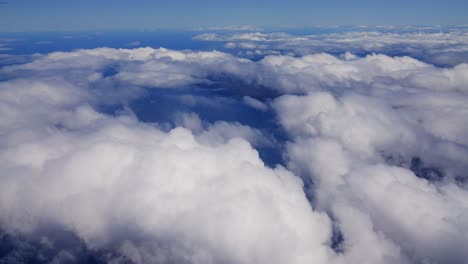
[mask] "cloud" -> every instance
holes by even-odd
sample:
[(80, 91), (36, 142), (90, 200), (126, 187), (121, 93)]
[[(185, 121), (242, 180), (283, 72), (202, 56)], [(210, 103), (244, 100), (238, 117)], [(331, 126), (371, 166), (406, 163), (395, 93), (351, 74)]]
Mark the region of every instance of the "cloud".
[(243, 102), (247, 105), (258, 110), (263, 111), (267, 111), (268, 109), (268, 105), (260, 101), (248, 96), (244, 96), (243, 98)]
[[(228, 48), (236, 47), (248, 49), (255, 43), (260, 50), (271, 52), (275, 51), (284, 54), (290, 53), (301, 56), (313, 53), (325, 52), (337, 55), (347, 52), (363, 55), (374, 53), (380, 53), (390, 55), (410, 56), (432, 64), (443, 66), (454, 66), (458, 64), (468, 62), (467, 32), (465, 28), (449, 27), (440, 32), (440, 28), (426, 28), (416, 27), (398, 28), (366, 27), (364, 32), (362, 28), (337, 28), (335, 33), (302, 34), (298, 35), (283, 32), (265, 33), (260, 32), (238, 33), (206, 33), (195, 36), (195, 40), (225, 42)], [(242, 47), (238, 44), (248, 41), (252, 43), (246, 47)]]
[(232, 42), (229, 42), (225, 44), (224, 47), (230, 49), (236, 48), (237, 46), (237, 44)]
[[(216, 51), (180, 51), (148, 48), (128, 49), (99, 48), (38, 55), (0, 69), (0, 227), (9, 234), (16, 234), (20, 242), (41, 250), (55, 238), (51, 232), (45, 232), (46, 241), (38, 247), (34, 235), (45, 227), (72, 233), (70, 240), (83, 240), (84, 248), (95, 249), (106, 262), (165, 263), (250, 263), (254, 262), (281, 263), (461, 263), (468, 258), (463, 247), (468, 241), (466, 234), (468, 213), (467, 197), (468, 159), (467, 124), (468, 68), (466, 64), (442, 68), (414, 58), (374, 54), (363, 56), (345, 52), (335, 55), (320, 53), (301, 56), (271, 55), (255, 61)], [(58, 261), (80, 259), (82, 246), (59, 249), (48, 255)], [(275, 149), (284, 160), (284, 165), (270, 166), (260, 157), (263, 148)], [(245, 33), (234, 44), (268, 42), (269, 34)], [(141, 107), (149, 117), (145, 120), (140, 113)], [(289, 35), (276, 35), (287, 40)]]
[[(12, 43), (13, 43), (18, 40), (17, 39), (9, 38), (0, 38), (0, 51), (8, 51), (12, 49), (11, 47)], [(0, 4), (1, 6), (1, 1)]]
[[(450, 91), (466, 93), (465, 75), (467, 69), (466, 64), (461, 64), (451, 68), (442, 68), (427, 64), (409, 57), (391, 57), (384, 55), (370, 55), (360, 58), (342, 60), (328, 54), (321, 53), (297, 58), (289, 56), (270, 56), (260, 61), (266, 72), (272, 73), (271, 77), (259, 80), (266, 85), (273, 86), (293, 92), (300, 92), (325, 89), (340, 94), (355, 89), (363, 93), (391, 92), (397, 90), (404, 92), (409, 89), (419, 89), (437, 91)], [(379, 89), (371, 89), (375, 87)]]
[(324, 87), (325, 88), (343, 92), (345, 87), (354, 87), (357, 83), (363, 86), (378, 85), (390, 90), (398, 87), (389, 87), (395, 84), (407, 87), (440, 90), (466, 91), (466, 63), (452, 68), (440, 68), (409, 57), (391, 57), (384, 55), (370, 55), (363, 57), (349, 56), (343, 60), (328, 54), (322, 53), (300, 57), (284, 56), (269, 56), (257, 62), (239, 58), (220, 52), (204, 52), (176, 51), (164, 49), (141, 48), (133, 50), (102, 48), (92, 50), (80, 50), (67, 53), (57, 52), (38, 58), (31, 63), (6, 67), (2, 71), (10, 75), (27, 73), (39, 76), (50, 75), (55, 71), (71, 70), (64, 78), (86, 77), (96, 82), (104, 80), (120, 84), (150, 87), (170, 88), (200, 84), (208, 84), (225, 79), (237, 79), (241, 82), (258, 84), (277, 89), (283, 92), (298, 91), (302, 92)]
[[(313, 212), (303, 194), (300, 181), (282, 168), (270, 169), (264, 167), (256, 152), (243, 140), (235, 139), (216, 147), (202, 145), (195, 140), (189, 131), (179, 128), (166, 134), (154, 129), (135, 124), (130, 120), (103, 120), (88, 125), (100, 127), (89, 134), (67, 133), (41, 135), (43, 143), (37, 142), (21, 145), (8, 151), (10, 157), (18, 157), (17, 164), (9, 164), (15, 172), (4, 176), (2, 183), (2, 225), (26, 231), (33, 229), (41, 222), (53, 222), (72, 230), (90, 244), (96, 246), (106, 245), (114, 237), (118, 238), (120, 233), (130, 232), (125, 237), (142, 235), (149, 236), (148, 241), (154, 241), (185, 253), (191, 262), (221, 261), (248, 262), (256, 260), (274, 262), (304, 257), (323, 258), (327, 251), (326, 242), (329, 235), (326, 216)], [(265, 221), (278, 217), (279, 221), (265, 226)], [(307, 247), (322, 248), (319, 252), (309, 252)], [(275, 253), (274, 248), (281, 249), (281, 256)], [(285, 246), (299, 242), (299, 247)], [(239, 249), (238, 244), (250, 245)], [(19, 208), (27, 208), (29, 213), (24, 212)], [(266, 237), (270, 242), (264, 243)]]
[[(28, 72), (35, 75), (49, 75), (55, 71), (71, 70), (72, 72), (63, 77), (69, 78), (84, 77), (94, 81), (99, 81), (106, 77), (110, 81), (148, 87), (170, 88), (199, 83), (209, 83), (208, 77), (214, 77), (227, 73), (240, 75), (247, 74), (247, 69), (253, 65), (251, 61), (237, 58), (228, 54), (217, 52), (201, 52), (179, 51), (164, 49), (140, 48), (131, 50), (124, 49), (99, 48), (90, 50), (79, 50), (72, 52), (55, 52), (39, 58), (28, 64), (5, 67), (4, 72), (11, 74)], [(102, 76), (113, 72), (110, 76)]]
[(196, 29), (196, 30), (205, 31), (262, 31), (262, 29), (258, 27), (250, 25), (244, 25), (242, 26), (233, 26), (215, 27), (201, 27)]
[(176, 115), (176, 125), (190, 129), (195, 135), (200, 142), (209, 145), (217, 145), (225, 143), (234, 138), (241, 138), (246, 140), (251, 144), (255, 146), (270, 146), (273, 144), (272, 139), (268, 139), (268, 135), (263, 134), (260, 130), (235, 122), (217, 121), (211, 124), (212, 123), (203, 122), (197, 114), (193, 113), (180, 113)]
[[(92, 72), (104, 69), (106, 64), (118, 60), (131, 62), (131, 51), (95, 50), (51, 54), (26, 65), (9, 66), (1, 70), (11, 78), (1, 83), (0, 120), (1, 145), (0, 224), (9, 232), (31, 233), (46, 224), (74, 232), (91, 247), (104, 248), (118, 245), (120, 254), (136, 262), (165, 262), (169, 261), (198, 263), (217, 262), (241, 263), (254, 262), (283, 263), (289, 261), (299, 263), (311, 261), (324, 262), (334, 254), (327, 245), (331, 235), (330, 221), (325, 214), (313, 211), (302, 190), (302, 181), (282, 167), (270, 168), (264, 165), (257, 151), (246, 141), (238, 137), (259, 137), (259, 132), (246, 126), (224, 122), (217, 122), (205, 128), (197, 124), (196, 116), (190, 116), (182, 122), (193, 131), (180, 127), (164, 131), (153, 125), (140, 122), (129, 111), (110, 116), (95, 110), (107, 98), (93, 96), (98, 78), (77, 78), (83, 76), (95, 76)], [(168, 51), (157, 60), (178, 61), (186, 58), (184, 53)], [(208, 62), (226, 55), (203, 53)], [(57, 258), (71, 260), (78, 257), (64, 251)], [(158, 53), (132, 55), (158, 56)]]
[[(363, 259), (375, 259), (371, 262), (384, 262), (385, 255), (397, 259), (404, 254), (414, 261), (421, 260), (443, 262), (462, 263), (466, 256), (462, 246), (467, 238), (461, 230), (467, 229), (463, 220), (466, 216), (466, 204), (460, 201), (466, 200), (466, 192), (453, 184), (435, 185), (417, 177), (408, 169), (376, 162), (357, 159), (338, 141), (321, 138), (296, 140), (289, 148), (291, 162), (302, 170), (304, 174), (312, 177), (316, 185), (315, 192), (318, 207), (328, 211), (334, 218), (343, 235), (344, 241), (342, 245), (345, 257), (355, 261), (364, 261)], [(373, 255), (369, 256), (369, 247)]]
[[(318, 208), (327, 211), (335, 221), (343, 236), (342, 249), (346, 262), (357, 262), (386, 263), (401, 262), (407, 257), (412, 261), (430, 261), (460, 263), (468, 257), (462, 248), (468, 237), (460, 231), (466, 229), (467, 204), (463, 202), (467, 197), (466, 186), (458, 185), (458, 177), (466, 177), (466, 160), (468, 153), (465, 145), (459, 145), (455, 138), (435, 137), (437, 133), (431, 125), (421, 125), (422, 120), (412, 120), (411, 111), (419, 107), (421, 102), (411, 101), (410, 109), (401, 110), (391, 107), (392, 101), (351, 93), (337, 98), (326, 92), (312, 92), (303, 96), (284, 95), (275, 101), (274, 106), (279, 115), (279, 119), (291, 138), (287, 151), (290, 169), (314, 182), (312, 192)], [(461, 130), (466, 113), (457, 121)], [(420, 91), (419, 97), (424, 101), (425, 93)], [(430, 106), (432, 110), (442, 113), (436, 106)]]
[(142, 44), (138, 41), (133, 42), (129, 43), (128, 42), (127, 46), (139, 46)]

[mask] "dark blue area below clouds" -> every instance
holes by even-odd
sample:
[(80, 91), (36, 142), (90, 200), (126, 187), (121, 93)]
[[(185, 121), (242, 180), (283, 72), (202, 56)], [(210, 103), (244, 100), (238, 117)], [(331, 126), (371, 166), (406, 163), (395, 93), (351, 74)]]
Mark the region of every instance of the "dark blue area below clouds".
[[(263, 161), (268, 165), (272, 167), (278, 164), (284, 164), (281, 156), (285, 134), (277, 122), (275, 114), (271, 110), (267, 111), (260, 111), (245, 104), (242, 99), (244, 97), (237, 95), (225, 96), (222, 89), (217, 89), (195, 88), (166, 89), (149, 89), (145, 95), (130, 103), (131, 110), (135, 113), (139, 120), (149, 123), (169, 124), (174, 125), (174, 121), (178, 114), (185, 113), (195, 113), (204, 121), (211, 123), (218, 121), (235, 122), (255, 128), (263, 132), (263, 135), (273, 140), (273, 146), (260, 146), (256, 147)], [(268, 98), (256, 98), (267, 103)]]
[(19, 55), (39, 53), (45, 54), (56, 51), (70, 51), (78, 49), (89, 49), (101, 47), (120, 48), (153, 47), (155, 48), (162, 47), (180, 50), (182, 49), (209, 50), (215, 48), (215, 43), (208, 43), (191, 39), (198, 32), (190, 31), (114, 31), (98, 32), (76, 31), (74, 32), (51, 32), (29, 33), (0, 33), (0, 38), (15, 39), (7, 45), (8, 50), (0, 50), (0, 54), (10, 54)]

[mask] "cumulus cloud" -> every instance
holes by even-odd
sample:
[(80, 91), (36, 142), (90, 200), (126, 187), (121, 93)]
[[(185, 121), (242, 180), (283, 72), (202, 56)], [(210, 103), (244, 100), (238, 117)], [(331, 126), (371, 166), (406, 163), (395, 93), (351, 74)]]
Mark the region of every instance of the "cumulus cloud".
[[(341, 245), (343, 256), (352, 262), (363, 262), (362, 257), (375, 258), (370, 262), (402, 261), (402, 257), (412, 262), (420, 261), (461, 263), (468, 257), (462, 248), (468, 238), (464, 232), (467, 213), (466, 194), (467, 149), (465, 120), (468, 116), (466, 109), (467, 83), (462, 73), (467, 65), (461, 64), (453, 68), (439, 68), (408, 57), (393, 58), (382, 55), (370, 55), (363, 58), (350, 57), (342, 60), (323, 53), (299, 58), (283, 57), (265, 58), (269, 65), (274, 65), (276, 72), (287, 72), (278, 84), (283, 87), (300, 88), (306, 95), (284, 95), (275, 100), (274, 105), (280, 122), (291, 137), (287, 147), (289, 168), (314, 183), (311, 191), (318, 208), (326, 211), (333, 218), (343, 237)], [(369, 255), (368, 248), (373, 248), (374, 255)]]
[(90, 50), (79, 50), (72, 52), (55, 52), (41, 57), (27, 64), (8, 66), (2, 71), (10, 76), (28, 74), (40, 77), (70, 70), (69, 74), (61, 77), (73, 80), (84, 77), (88, 80), (96, 82), (106, 79), (107, 82), (122, 83), (126, 85), (135, 85), (148, 87), (169, 88), (204, 82), (208, 84), (208, 77), (225, 74), (225, 72), (241, 76), (247, 73), (252, 64), (249, 60), (237, 58), (231, 55), (219, 52), (203, 52), (179, 51), (164, 49), (141, 48), (132, 50), (128, 49), (99, 48)]
[[(137, 263), (174, 261), (196, 263), (219, 262), (236, 263), (267, 262), (271, 263), (325, 261), (334, 254), (328, 246), (332, 229), (327, 215), (313, 211), (302, 190), (302, 181), (282, 167), (270, 168), (264, 165), (257, 152), (249, 143), (239, 137), (258, 137), (260, 132), (245, 126), (223, 122), (214, 123), (205, 129), (195, 115), (187, 117), (182, 122), (193, 131), (180, 127), (165, 132), (154, 125), (141, 123), (131, 113), (122, 112), (114, 116), (98, 112), (96, 108), (105, 97), (93, 97), (95, 78), (86, 78), (79, 82), (71, 82), (79, 76), (88, 76), (92, 70), (98, 72), (110, 59), (123, 55), (110, 49), (54, 54), (25, 65), (4, 68), (2, 72), (12, 78), (1, 83), (1, 162), (0, 225), (9, 232), (30, 233), (44, 225), (52, 225), (74, 232), (90, 246), (100, 248), (117, 244), (121, 255)], [(55, 258), (74, 260), (75, 256), (64, 251)], [(60, 79), (50, 78), (59, 71), (63, 73)]]
[[(415, 119), (413, 111), (429, 111), (413, 96), (400, 108), (392, 107), (392, 100), (359, 95), (354, 91), (338, 98), (327, 92), (312, 92), (304, 96), (284, 95), (273, 103), (279, 115), (279, 120), (292, 139), (287, 148), (289, 167), (300, 175), (315, 182), (312, 192), (318, 207), (328, 212), (335, 220), (343, 236), (342, 248), (347, 262), (400, 263), (407, 258), (411, 261), (420, 261), (461, 263), (468, 257), (461, 246), (466, 244), (468, 238), (465, 233), (468, 208), (465, 202), (467, 197), (466, 186), (457, 182), (461, 178), (466, 179), (468, 151), (465, 144), (457, 140), (453, 133), (464, 126), (462, 120), (467, 117), (464, 106), (454, 107), (462, 112), (457, 129), (445, 127), (449, 132), (444, 136), (442, 131), (436, 131), (440, 121), (436, 121), (433, 128), (427, 119)], [(419, 90), (418, 96), (424, 101), (425, 95), (435, 100), (434, 95), (426, 95)], [(444, 113), (435, 105), (428, 110)], [(372, 247), (372, 256), (368, 251)]]
[[(253, 263), (463, 263), (468, 257), (464, 247), (467, 242), (468, 197), (467, 189), (468, 153), (467, 124), (468, 68), (466, 64), (443, 68), (414, 58), (373, 54), (364, 56), (343, 52), (336, 56), (320, 52), (303, 56), (273, 55), (254, 61), (221, 52), (180, 51), (148, 48), (128, 49), (99, 48), (37, 55), (25, 62), (1, 67), (0, 72), (0, 228), (10, 235), (21, 234), (11, 243), (46, 252), (51, 260), (59, 262), (83, 259), (83, 247), (100, 252), (103, 261), (111, 263)], [(229, 39), (235, 49), (242, 43), (253, 43), (252, 50), (261, 49), (272, 36), (262, 33), (246, 33)], [(84, 242), (69, 248), (53, 247), (54, 236), (47, 232), (38, 240), (34, 235), (49, 228), (72, 233), (70, 239)], [(258, 151), (264, 148), (276, 149), (284, 159), (283, 165), (267, 166)], [(138, 112), (141, 105), (152, 106), (147, 115), (166, 116), (163, 121), (143, 118)], [(26, 249), (8, 255), (29, 254)], [(291, 39), (289, 35), (276, 34), (277, 38)]]
[[(9, 156), (16, 155), (21, 157), (17, 164), (9, 164), (14, 172), (2, 178), (2, 225), (28, 232), (42, 222), (53, 222), (72, 230), (93, 246), (104, 245), (128, 232), (130, 236), (143, 235), (168, 247), (184, 252), (189, 262), (215, 262), (219, 261), (238, 262), (266, 261), (279, 263), (290, 259), (300, 262), (302, 257), (324, 258), (327, 250), (326, 244), (329, 234), (326, 217), (312, 211), (303, 194), (300, 181), (280, 167), (274, 170), (265, 167), (254, 150), (244, 141), (237, 139), (216, 147), (198, 144), (189, 131), (179, 128), (165, 134), (153, 129), (143, 127), (135, 128), (131, 120), (107, 123), (104, 119), (100, 128), (90, 134), (73, 135), (42, 136), (42, 144), (36, 142), (9, 149)], [(308, 247), (321, 248), (321, 252), (308, 252)], [(268, 219), (282, 219), (266, 226)], [(274, 249), (281, 249), (282, 255), (276, 255)], [(299, 242), (299, 247), (285, 246)]]

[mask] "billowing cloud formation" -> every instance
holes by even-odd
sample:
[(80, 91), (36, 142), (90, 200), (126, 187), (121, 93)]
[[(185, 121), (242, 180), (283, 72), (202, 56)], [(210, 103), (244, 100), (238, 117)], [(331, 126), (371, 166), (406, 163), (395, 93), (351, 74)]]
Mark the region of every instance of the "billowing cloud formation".
[(290, 261), (301, 263), (309, 260), (324, 261), (332, 250), (327, 246), (331, 232), (328, 216), (313, 211), (305, 197), (300, 180), (282, 167), (272, 169), (265, 166), (254, 149), (244, 140), (237, 137), (236, 130), (249, 135), (254, 132), (249, 128), (227, 123), (216, 123), (205, 131), (202, 127), (193, 128), (200, 136), (194, 136), (191, 131), (180, 127), (165, 133), (156, 127), (138, 122), (133, 116), (123, 113), (115, 117), (96, 112), (88, 103), (89, 94), (84, 90), (66, 82), (19, 80), (12, 80), (1, 84), (1, 153), (0, 222), (5, 229), (29, 232), (44, 224), (54, 224), (75, 232), (90, 245), (100, 247), (126, 237), (121, 247), (135, 247), (132, 243), (144, 243), (139, 250), (135, 249), (131, 258), (140, 259), (142, 263), (175, 261), (196, 263), (219, 262), (247, 263), (254, 262), (284, 263)]
[[(341, 57), (323, 53), (294, 57), (285, 55), (269, 56), (256, 62), (220, 52), (201, 52), (146, 48), (130, 49), (100, 48), (36, 56), (31, 62), (3, 67), (0, 71), (0, 219), (0, 227), (10, 233), (32, 234), (39, 229), (52, 227), (74, 233), (91, 248), (116, 251), (104, 257), (107, 262), (164, 263), (265, 263), (463, 263), (468, 257), (464, 247), (468, 242), (467, 174), (468, 168), (468, 107), (468, 68), (465, 63), (444, 69), (409, 57), (378, 55), (358, 56), (343, 52)], [(181, 105), (162, 122), (144, 122), (132, 101), (146, 99), (156, 113), (166, 111), (161, 95), (150, 91), (172, 91)], [(256, 149), (277, 147), (284, 158), (284, 166), (267, 167)], [(252, 127), (241, 122), (241, 108), (257, 114), (258, 120), (273, 116), (263, 127)], [(211, 113), (199, 110), (202, 105), (226, 115), (225, 119), (210, 120)], [(56, 259), (79, 259), (72, 250), (63, 249)], [(265, 34), (244, 34), (243, 41), (253, 36), (264, 42)], [(227, 106), (235, 101), (239, 109), (228, 114)], [(281, 131), (274, 130), (274, 119), (283, 127)], [(176, 94), (183, 89), (189, 94)]]
[(254, 64), (249, 60), (238, 58), (231, 55), (219, 52), (200, 52), (168, 50), (163, 48), (157, 49), (148, 48), (126, 49), (99, 48), (87, 50), (79, 50), (71, 52), (55, 52), (44, 56), (40, 56), (30, 63), (4, 67), (1, 74), (8, 78), (25, 75), (36, 78), (61, 78), (79, 86), (91, 88), (96, 94), (105, 92), (106, 96), (113, 96), (112, 100), (120, 98), (126, 99), (142, 87), (149, 88), (174, 88), (199, 84), (211, 84), (213, 80), (222, 79), (228, 75), (248, 80), (254, 77), (248, 77), (255, 74)]
[[(313, 91), (304, 96), (286, 95), (277, 99), (274, 104), (281, 123), (292, 138), (292, 142), (288, 144), (287, 153), (291, 169), (314, 182), (313, 193), (318, 208), (327, 211), (336, 222), (343, 235), (342, 250), (355, 262), (364, 262), (363, 257), (375, 258), (372, 262), (385, 262), (388, 258), (398, 261), (402, 254), (414, 261), (463, 263), (468, 257), (463, 249), (468, 240), (466, 221), (468, 213), (466, 185), (468, 153), (464, 121), (468, 116), (466, 105), (467, 83), (463, 74), (458, 76), (457, 71), (464, 71), (465, 64), (451, 69), (438, 69), (408, 58), (394, 58), (370, 56), (350, 64), (342, 61), (335, 65), (336, 72), (329, 72), (327, 63), (292, 59), (286, 65), (302, 65), (298, 68), (308, 68), (323, 80), (315, 85), (321, 91)], [(340, 92), (332, 91), (326, 87), (340, 87)], [(371, 247), (374, 255), (366, 255)], [(359, 69), (365, 65), (366, 70)]]
[[(402, 253), (395, 249), (395, 245), (415, 260), (424, 259), (434, 261), (460, 263), (468, 257), (463, 249), (468, 239), (466, 232), (467, 204), (468, 193), (449, 178), (460, 173), (466, 173), (467, 147), (462, 147), (434, 139), (391, 108), (385, 108), (385, 103), (366, 97), (352, 96), (336, 99), (328, 93), (314, 93), (306, 96), (288, 96), (279, 98), (276, 104), (282, 122), (293, 137), (293, 141), (288, 147), (290, 166), (302, 175), (313, 178), (317, 206), (329, 212), (336, 220), (344, 236), (343, 249), (351, 254), (360, 247), (380, 249), (375, 253), (397, 257)], [(446, 158), (463, 166), (459, 170), (451, 163), (443, 164)], [(423, 168), (420, 160), (429, 161), (431, 165)], [(435, 163), (444, 170), (431, 168)], [(362, 233), (355, 234), (358, 225)], [(358, 259), (352, 262), (362, 262)], [(368, 237), (362, 234), (369, 233)]]
[[(338, 91), (343, 91), (347, 88), (369, 88), (369, 86), (380, 86), (395, 89), (400, 86), (401, 91), (405, 88), (422, 88), (434, 90), (453, 90), (466, 92), (466, 75), (468, 68), (467, 64), (460, 64), (451, 69), (438, 68), (409, 57), (390, 57), (383, 55), (368, 55), (362, 58), (341, 59), (322, 53), (297, 58), (286, 56), (269, 56), (261, 61), (262, 66), (268, 69), (268, 73), (273, 73), (270, 77), (277, 78), (273, 80), (260, 80), (266, 84), (271, 81), (271, 86), (278, 86), (283, 89), (299, 92), (325, 87)], [(376, 92), (370, 88), (368, 92)]]

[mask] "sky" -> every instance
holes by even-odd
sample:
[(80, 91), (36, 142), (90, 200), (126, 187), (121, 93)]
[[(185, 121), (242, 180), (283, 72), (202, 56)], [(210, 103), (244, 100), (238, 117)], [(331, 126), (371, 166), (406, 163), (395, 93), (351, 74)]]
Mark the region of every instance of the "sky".
[(114, 29), (156, 29), (160, 28), (175, 29), (190, 29), (201, 27), (252, 25), (262, 27), (299, 27), (353, 25), (379, 25), (383, 24), (400, 25), (441, 25), (468, 24), (468, 2), (460, 0), (397, 1), (372, 1), (368, 0), (348, 1), (331, 0), (327, 1), (309, 1), (303, 0), (281, 1), (251, 1), (247, 0), (231, 1), (215, 1), (211, 0), (193, 1), (176, 0), (172, 1), (129, 0), (97, 1), (45, 0), (41, 1), (29, 0), (6, 0), (0, 2), (0, 32), (21, 31), (87, 30)]

